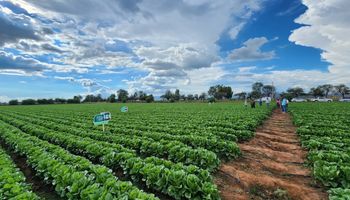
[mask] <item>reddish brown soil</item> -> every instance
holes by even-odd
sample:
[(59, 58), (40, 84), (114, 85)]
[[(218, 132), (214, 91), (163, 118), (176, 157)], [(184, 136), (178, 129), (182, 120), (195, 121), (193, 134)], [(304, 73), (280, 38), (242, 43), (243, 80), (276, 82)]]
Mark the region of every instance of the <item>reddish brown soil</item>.
[(215, 175), (215, 181), (219, 188), (222, 199), (227, 200), (240, 200), (255, 199), (259, 200), (274, 199), (316, 200), (321, 200), (328, 199), (325, 189), (319, 186), (312, 177), (309, 169), (304, 166), (307, 151), (301, 147), (295, 128), (292, 123), (289, 115), (275, 110), (272, 115), (262, 126), (257, 129), (255, 138), (239, 145), (243, 154), (242, 158), (222, 164), (219, 170)]

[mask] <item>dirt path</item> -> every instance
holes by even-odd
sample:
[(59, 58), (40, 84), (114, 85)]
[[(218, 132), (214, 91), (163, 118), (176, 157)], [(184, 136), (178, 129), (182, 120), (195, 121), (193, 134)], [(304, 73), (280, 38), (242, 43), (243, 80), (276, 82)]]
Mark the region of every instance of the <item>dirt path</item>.
[(255, 199), (259, 200), (276, 199), (314, 200), (327, 199), (327, 193), (315, 183), (308, 168), (304, 166), (307, 152), (301, 148), (298, 138), (296, 134), (296, 130), (291, 121), (290, 116), (275, 110), (271, 117), (260, 127), (256, 130), (256, 136), (248, 142), (243, 143), (239, 145), (243, 154), (241, 158), (221, 165), (220, 169), (215, 176), (215, 181), (219, 188), (223, 200), (238, 200)]

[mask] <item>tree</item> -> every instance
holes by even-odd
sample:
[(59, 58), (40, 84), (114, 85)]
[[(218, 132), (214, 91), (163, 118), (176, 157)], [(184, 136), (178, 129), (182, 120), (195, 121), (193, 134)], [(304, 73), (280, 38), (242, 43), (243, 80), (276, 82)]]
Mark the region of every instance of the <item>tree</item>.
[(89, 102), (97, 102), (97, 98), (94, 98), (96, 97), (92, 94), (88, 95), (87, 94), (83, 101), (84, 103)]
[(245, 92), (239, 92), (241, 93), (237, 93), (233, 96), (237, 96), (239, 100), (240, 99), (245, 99), (247, 95), (247, 93)]
[(317, 88), (311, 88), (309, 93), (315, 97), (315, 98), (319, 96), (321, 97), (324, 96), (324, 90), (321, 89), (319, 85)]
[(126, 90), (120, 89), (117, 91), (117, 93), (118, 99), (117, 97), (118, 101), (125, 103), (127, 101), (128, 97), (128, 92)]
[(174, 94), (169, 90), (167, 90), (163, 96), (162, 94), (161, 98), (168, 100), (167, 101), (171, 100), (174, 101)]
[(342, 95), (342, 98), (345, 98), (345, 95), (350, 94), (350, 88), (347, 86), (343, 84), (339, 84), (341, 85), (334, 86), (334, 87), (337, 91), (338, 92)]
[(260, 98), (262, 94), (262, 89), (264, 85), (262, 84), (264, 83), (258, 82), (257, 82), (253, 84), (252, 87), (252, 91), (251, 96), (253, 96), (253, 98)]
[(96, 102), (102, 102), (106, 100), (104, 99), (103, 99), (101, 94), (98, 94), (96, 97)]
[(56, 103), (63, 104), (67, 102), (67, 100), (62, 98), (55, 98), (54, 102)]
[(76, 96), (74, 96), (73, 99), (75, 103), (80, 103), (83, 97), (80, 95)]
[(40, 104), (48, 104), (47, 101), (47, 99), (37, 99), (37, 103)]
[(186, 96), (183, 94), (184, 95), (180, 95), (180, 100), (186, 100)]
[(80, 103), (82, 98), (82, 96), (78, 95), (79, 96), (74, 96), (73, 99), (68, 99), (67, 102), (69, 104), (73, 104)]
[(179, 101), (180, 99), (180, 93), (179, 89), (176, 89), (174, 95), (174, 99), (175, 101)]
[(19, 104), (18, 100), (10, 100), (9, 103), (9, 105), (18, 105)]
[(115, 103), (116, 101), (116, 95), (115, 94), (111, 94), (107, 99), (107, 101), (111, 103)]
[(33, 99), (26, 99), (22, 101), (21, 104), (24, 105), (35, 105), (36, 103), (37, 102)]
[(147, 104), (148, 103), (154, 102), (154, 97), (151, 93), (151, 95), (146, 96), (145, 101), (146, 99)]
[(274, 94), (276, 90), (274, 86), (272, 85), (264, 85), (261, 90), (262, 92), (266, 97), (270, 97)]
[(199, 98), (198, 96), (199, 100), (206, 100), (207, 96), (208, 95), (204, 92), (202, 92), (199, 96)]
[(285, 99), (292, 100), (290, 99), (294, 98), (292, 94), (288, 92), (283, 92), (282, 91), (281, 96), (287, 98)]
[(288, 93), (293, 97), (291, 98), (298, 97), (304, 94), (304, 92), (303, 88), (297, 87), (293, 87), (295, 88), (291, 88), (287, 89), (287, 93)]
[(47, 103), (50, 104), (54, 104), (55, 103), (54, 99), (51, 98), (47, 100)]
[(188, 94), (187, 96), (187, 100), (191, 101), (194, 100), (194, 95), (192, 94)]
[(256, 99), (261, 98), (261, 92), (257, 91), (255, 91), (253, 90), (248, 96), (251, 98)]
[(219, 85), (215, 85), (217, 86), (211, 86), (208, 91), (208, 94), (216, 99), (222, 99), (224, 98), (228, 99), (232, 98), (233, 92), (231, 87), (229, 86)]
[(138, 94), (138, 99), (141, 101), (145, 101), (147, 96), (147, 94), (145, 92), (141, 91), (139, 91)]
[(319, 86), (322, 91), (323, 89), (326, 99), (328, 96), (329, 92), (333, 89), (333, 85), (329, 84), (325, 84), (321, 86)]

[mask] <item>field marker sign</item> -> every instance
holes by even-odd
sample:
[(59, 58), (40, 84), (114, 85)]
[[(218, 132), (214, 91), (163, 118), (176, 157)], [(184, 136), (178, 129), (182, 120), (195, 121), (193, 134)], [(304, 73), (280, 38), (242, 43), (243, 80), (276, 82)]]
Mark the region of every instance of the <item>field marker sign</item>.
[(103, 131), (105, 131), (105, 129), (104, 125), (107, 124), (108, 124), (109, 120), (111, 120), (111, 113), (109, 112), (102, 112), (102, 113), (95, 115), (93, 119), (93, 124), (96, 125), (102, 125), (103, 127)]
[(120, 110), (122, 112), (128, 112), (128, 107), (127, 106), (123, 106)]

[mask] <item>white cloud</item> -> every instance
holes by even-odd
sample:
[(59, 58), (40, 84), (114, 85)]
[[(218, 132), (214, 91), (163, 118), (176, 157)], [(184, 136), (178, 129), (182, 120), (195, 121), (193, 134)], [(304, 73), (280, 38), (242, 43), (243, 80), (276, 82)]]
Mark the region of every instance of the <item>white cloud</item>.
[[(129, 68), (149, 73), (145, 76), (131, 80), (126, 80), (130, 89), (163, 90), (179, 85), (189, 86), (197, 83), (201, 85), (194, 76), (193, 71), (213, 73), (213, 64), (219, 60), (219, 49), (216, 43), (223, 32), (231, 29), (230, 34), (232, 38), (238, 34), (253, 13), (261, 9), (261, 1), (251, 0), (224, 0), (220, 1), (202, 0), (181, 0), (177, 1), (161, 0), (124, 0), (116, 1), (112, 0), (98, 1), (91, 0), (61, 1), (55, 0), (51, 1), (41, 0), (11, 0), (17, 7), (22, 9), (23, 13), (15, 13), (8, 11), (14, 16), (24, 16), (30, 20), (34, 31), (44, 33), (40, 41), (34, 41), (23, 38), (15, 42), (6, 44), (8, 48), (13, 48), (19, 51), (20, 55), (26, 57), (51, 54), (53, 63), (45, 70), (66, 73), (72, 72), (81, 73), (90, 73), (105, 74), (118, 73), (119, 68)], [(64, 78), (55, 78), (80, 84), (91, 91), (98, 91), (97, 87), (106, 88), (95, 80), (71, 77), (68, 75)], [(92, 70), (101, 66), (102, 70)], [(8, 74), (12, 69), (6, 68)], [(22, 71), (24, 75), (28, 71)]]
[(146, 91), (144, 92), (152, 93), (158, 96), (162, 95), (166, 89), (172, 89), (170, 90), (180, 89), (182, 93), (187, 94), (191, 93), (193, 94), (207, 91), (210, 85), (215, 84), (227, 73), (223, 68), (216, 66), (211, 67), (195, 69), (184, 71), (185, 75), (181, 76), (173, 75), (169, 76), (165, 75), (158, 76), (158, 74), (151, 73), (145, 77), (138, 78), (132, 81), (125, 81), (128, 86), (129, 84), (129, 92), (134, 92), (136, 89)]
[(344, 79), (343, 76), (350, 77), (350, 65), (349, 67), (350, 59), (350, 41), (348, 36), (350, 35), (350, 13), (348, 8), (350, 7), (350, 1), (346, 0), (323, 0), (317, 1), (307, 0), (303, 0), (303, 2), (308, 8), (305, 13), (295, 20), (297, 23), (309, 25), (297, 29), (290, 35), (289, 40), (294, 42), (299, 45), (307, 46), (321, 49), (323, 51), (321, 55), (324, 60), (331, 63), (328, 76), (334, 78), (331, 82), (346, 83), (350, 83), (350, 78)]
[(229, 58), (235, 61), (241, 62), (242, 61), (266, 60), (272, 59), (276, 56), (274, 51), (270, 51), (266, 52), (261, 51), (261, 47), (269, 41), (267, 38), (263, 37), (259, 37), (257, 38), (253, 38), (249, 39), (243, 43), (244, 45), (243, 47), (236, 49), (235, 49), (229, 54)]
[(5, 52), (0, 50), (0, 73), (4, 74), (7, 73), (12, 73), (20, 75), (20, 74), (37, 75), (42, 75), (43, 71), (49, 69), (50, 65), (41, 62), (35, 59), (31, 58), (24, 57), (20, 55), (13, 55), (15, 54)]
[(79, 84), (85, 88), (86, 90), (86, 92), (80, 95), (85, 96), (89, 94), (93, 94), (95, 95), (100, 94), (103, 96), (101, 97), (106, 97), (112, 94), (117, 92), (115, 90), (100, 83), (101, 82), (109, 82), (113, 80), (108, 79), (110, 80), (97, 81), (92, 79), (84, 78), (77, 78), (69, 76), (67, 77), (58, 76), (54, 76), (54, 79), (59, 80), (65, 80), (70, 82)]
[(254, 66), (251, 66), (247, 67), (240, 67), (238, 68), (240, 73), (248, 72), (252, 72), (251, 71), (256, 69), (258, 67)]
[(244, 27), (245, 23), (246, 22), (243, 22), (239, 24), (235, 26), (234, 26), (229, 30), (229, 34), (231, 39), (234, 40), (236, 39), (241, 29)]
[(0, 103), (7, 103), (12, 99), (7, 96), (0, 96)]

